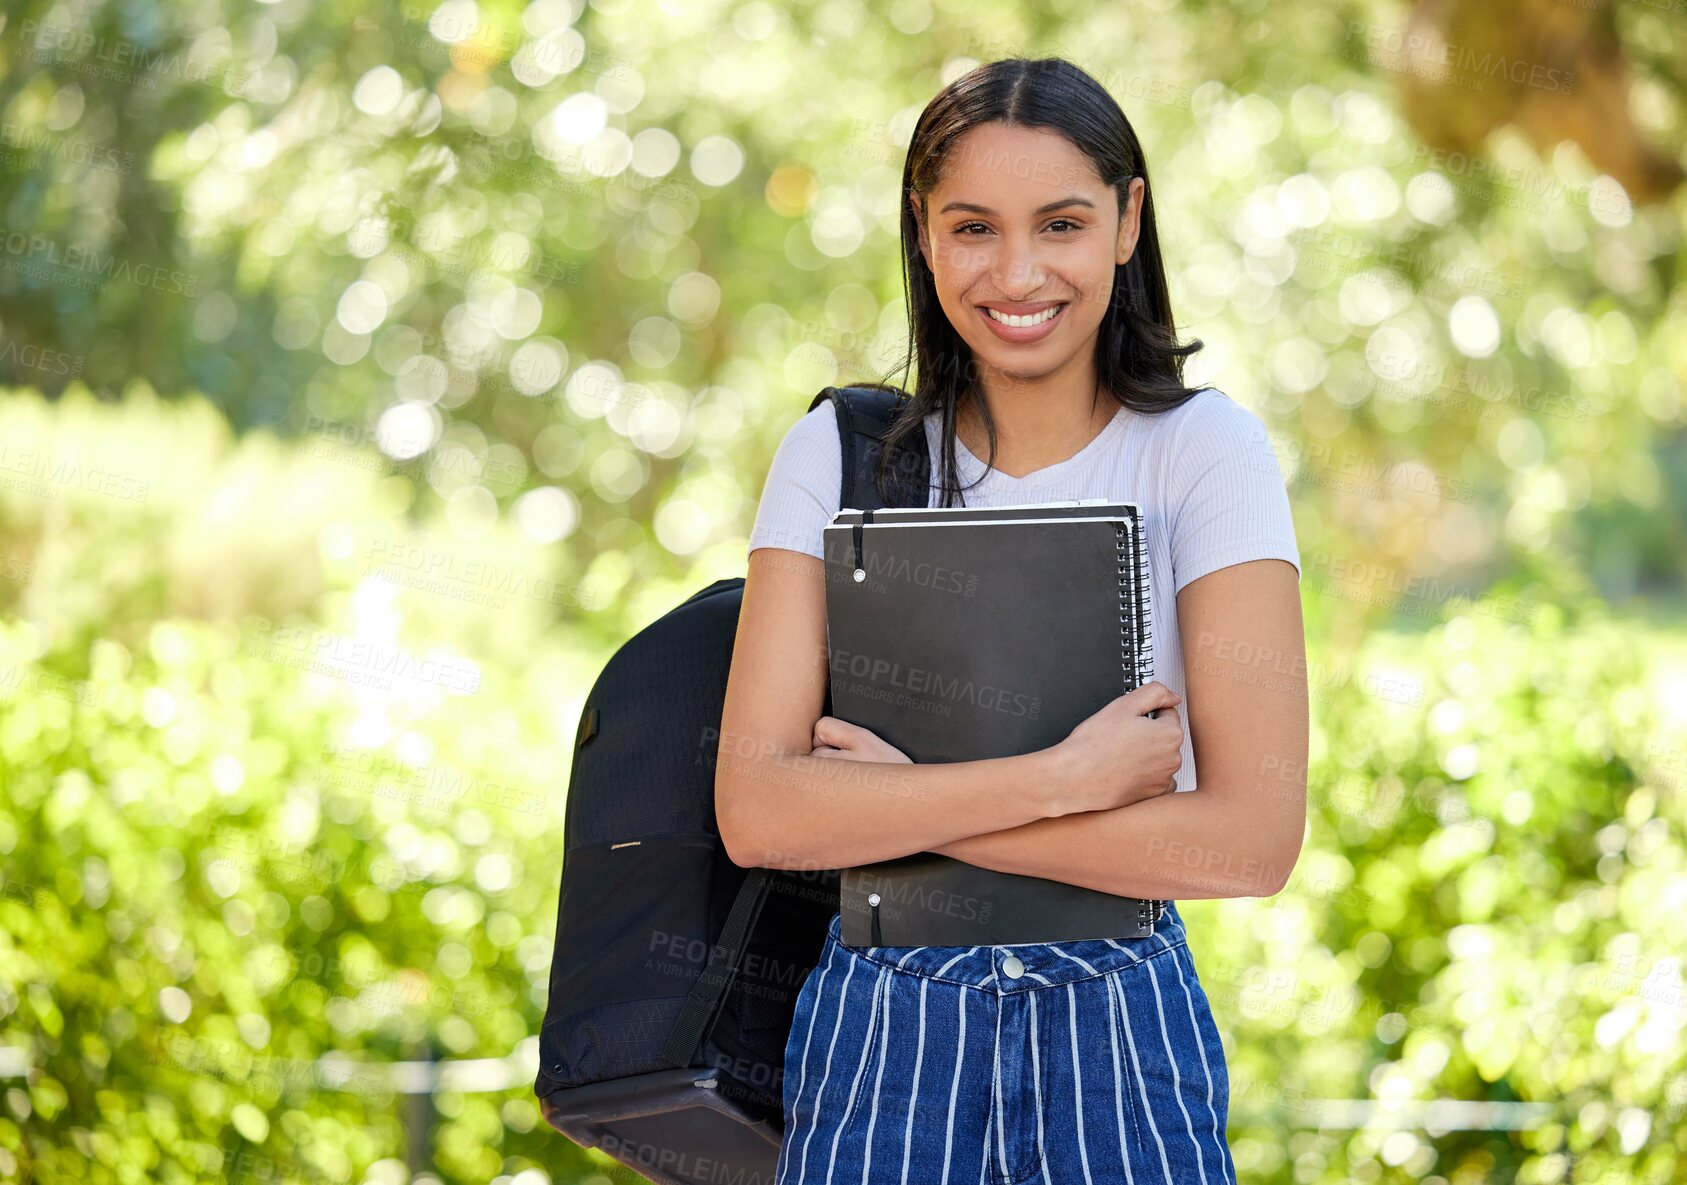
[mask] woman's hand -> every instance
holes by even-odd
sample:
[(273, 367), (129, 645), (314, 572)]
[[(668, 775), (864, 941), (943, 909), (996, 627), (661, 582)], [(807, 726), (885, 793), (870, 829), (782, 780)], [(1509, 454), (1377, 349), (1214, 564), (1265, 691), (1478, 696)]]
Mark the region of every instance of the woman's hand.
[(810, 756), (869, 762), (912, 763), (910, 758), (869, 730), (831, 716), (822, 716), (817, 720), (813, 732), (813, 751)]
[[(1182, 699), (1157, 679), (1116, 698), (1074, 728), (1067, 738), (1054, 746), (1060, 775), (1047, 790), (1052, 798), (1051, 815), (1119, 807), (1175, 791), (1175, 775), (1180, 766), (1184, 732), (1176, 706)], [(1158, 710), (1158, 716), (1150, 718), (1147, 713)]]

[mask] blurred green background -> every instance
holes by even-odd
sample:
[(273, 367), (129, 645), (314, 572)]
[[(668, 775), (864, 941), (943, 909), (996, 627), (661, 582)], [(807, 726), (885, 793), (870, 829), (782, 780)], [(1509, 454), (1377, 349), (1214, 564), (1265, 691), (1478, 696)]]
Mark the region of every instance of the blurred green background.
[(1068, 56), (1109, 87), (1145, 141), (1180, 327), (1207, 343), (1190, 370), (1261, 414), (1285, 465), (1304, 563), (1313, 718), (1309, 840), (1290, 886), (1278, 896), (1181, 905), (1231, 1059), (1231, 1143), (1244, 1181), (1659, 1184), (1687, 1179), (1687, 594), (1683, 143), (1687, 8), (1683, 0), (1329, 3), (699, 3), (18, 2), (0, 29), (0, 1179), (38, 1182), (607, 1183), (629, 1175), (546, 1129), (530, 1092), (554, 926), (569, 745), (583, 698), (611, 648), (706, 582), (744, 572), (744, 545), (774, 446), (823, 384), (898, 377), (906, 334), (896, 231), (903, 148), (922, 105), (972, 64), (1014, 54)]

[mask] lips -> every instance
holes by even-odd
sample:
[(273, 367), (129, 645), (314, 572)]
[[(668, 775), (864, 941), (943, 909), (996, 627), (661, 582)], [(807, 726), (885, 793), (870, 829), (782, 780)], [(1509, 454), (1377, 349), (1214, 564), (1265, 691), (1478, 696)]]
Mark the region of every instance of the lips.
[[(998, 338), (1011, 343), (1022, 344), (1040, 341), (1062, 323), (1068, 303), (1059, 301), (1015, 304), (1003, 302), (994, 302), (978, 305), (978, 315)], [(1029, 316), (1051, 309), (1057, 310), (1045, 319), (1029, 325), (1010, 325), (997, 319), (987, 310), (993, 310), (1020, 317)]]

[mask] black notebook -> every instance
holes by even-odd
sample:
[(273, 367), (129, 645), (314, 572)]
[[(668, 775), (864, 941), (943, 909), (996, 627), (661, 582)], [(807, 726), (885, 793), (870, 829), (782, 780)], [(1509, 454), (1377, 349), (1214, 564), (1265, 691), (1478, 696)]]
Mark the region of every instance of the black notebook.
[[(1032, 752), (1056, 744), (1092, 713), (1153, 677), (1146, 547), (1137, 505), (1093, 500), (995, 507), (843, 509), (824, 531), (831, 714), (869, 729), (919, 763), (974, 760)], [(928, 851), (840, 871), (841, 939), (850, 946), (986, 945), (1142, 936), (1150, 931), (1160, 905), (1043, 878), (1007, 875)], [(895, 793), (895, 780), (888, 778), (878, 792)]]

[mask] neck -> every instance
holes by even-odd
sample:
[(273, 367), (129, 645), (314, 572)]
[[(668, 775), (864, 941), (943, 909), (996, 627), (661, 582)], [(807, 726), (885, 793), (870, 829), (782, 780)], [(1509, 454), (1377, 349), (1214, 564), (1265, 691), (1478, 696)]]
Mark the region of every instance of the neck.
[[(1104, 395), (1094, 379), (1079, 387), (1063, 381), (1057, 388), (1049, 376), (1039, 381), (992, 375), (983, 381), (982, 398), (988, 408), (997, 439), (993, 469), (1015, 478), (1061, 462), (1081, 451), (1105, 429), (1120, 409), (1116, 401)], [(956, 408), (957, 438), (979, 459), (989, 459), (989, 442), (976, 402), (980, 388), (968, 388)]]

